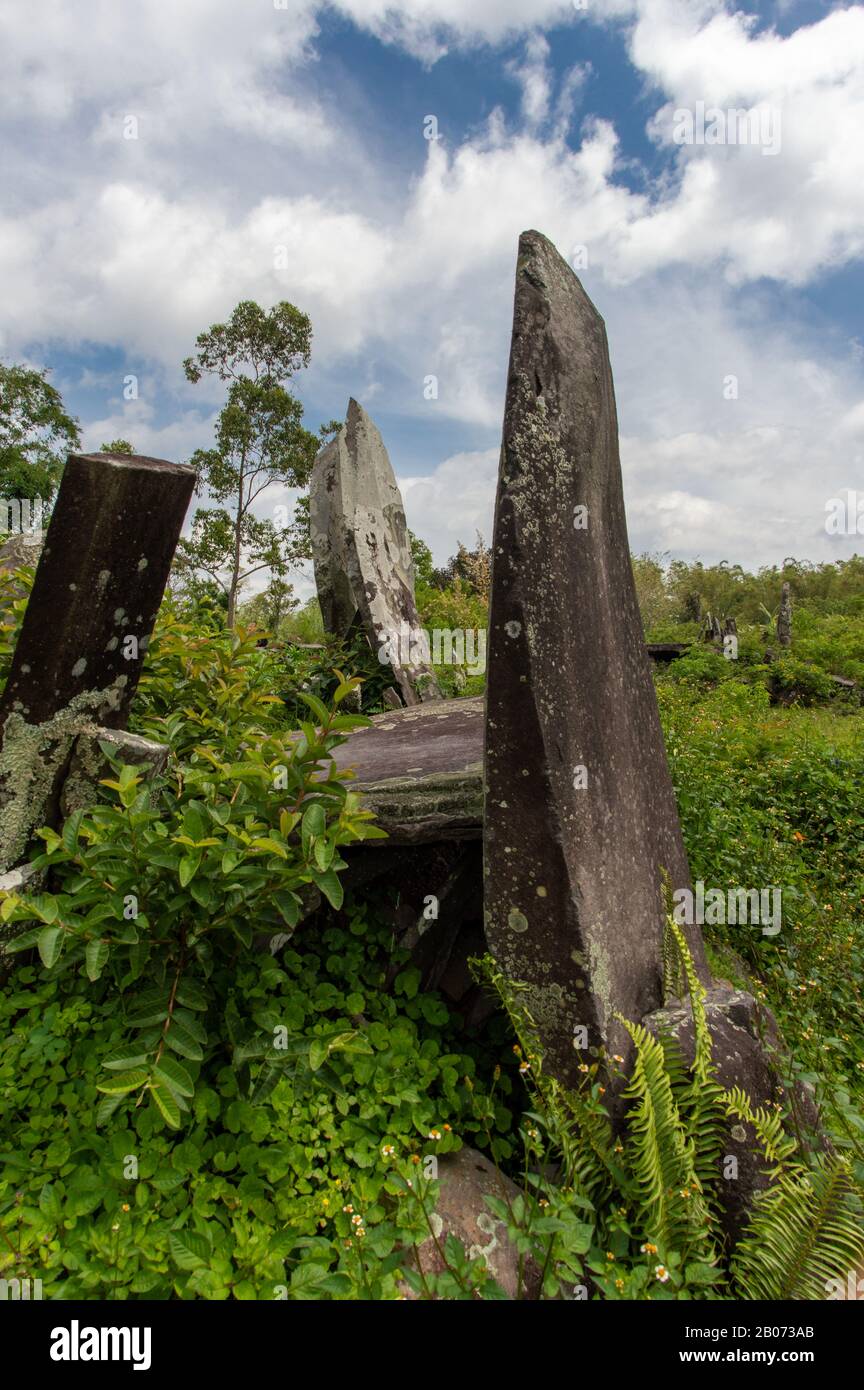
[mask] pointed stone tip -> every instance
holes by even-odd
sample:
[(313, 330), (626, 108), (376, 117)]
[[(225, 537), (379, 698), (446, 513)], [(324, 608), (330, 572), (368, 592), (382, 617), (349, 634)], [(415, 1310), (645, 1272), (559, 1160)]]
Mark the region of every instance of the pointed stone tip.
[(561, 253), (550, 239), (534, 228), (520, 233), (517, 263), (517, 296), (520, 279), (527, 280), (534, 290), (541, 292), (548, 300), (556, 290), (576, 289), (578, 297), (602, 325), (602, 316), (570, 263)]

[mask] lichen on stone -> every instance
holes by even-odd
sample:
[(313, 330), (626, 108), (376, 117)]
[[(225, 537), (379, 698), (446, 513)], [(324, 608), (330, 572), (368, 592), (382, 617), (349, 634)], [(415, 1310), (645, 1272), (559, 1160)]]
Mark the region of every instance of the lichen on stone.
[(29, 724), (20, 712), (14, 711), (8, 715), (3, 730), (0, 754), (0, 874), (17, 865), (25, 854), (33, 832), (41, 823), (58, 776), (68, 757), (73, 741), (98, 712), (116, 709), (127, 681), (126, 676), (120, 676), (112, 685), (102, 690), (81, 692), (47, 721), (37, 725)]

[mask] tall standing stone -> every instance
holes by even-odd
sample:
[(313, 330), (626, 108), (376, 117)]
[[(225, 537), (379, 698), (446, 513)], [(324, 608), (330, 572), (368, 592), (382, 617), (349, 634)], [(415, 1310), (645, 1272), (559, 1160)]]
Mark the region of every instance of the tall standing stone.
[(0, 708), (0, 873), (13, 866), (24, 853), (34, 828), (58, 815), (60, 792), (77, 735), (94, 726), (124, 727), (195, 481), (193, 469), (161, 459), (101, 453), (69, 456), (47, 534)]
[(310, 521), (315, 577), (325, 630), (343, 638), (360, 626), (376, 652), (392, 667), (394, 682), (405, 705), (442, 697), (425, 651), (414, 593), (414, 571), (404, 507), (385, 446), (377, 428), (363, 408), (351, 398), (345, 424), (319, 454), (313, 468), (310, 487)]
[(791, 587), (788, 581), (782, 583), (781, 596), (776, 625), (778, 642), (781, 647), (786, 648), (791, 647), (792, 625)]
[[(572, 1081), (578, 1066), (600, 1047), (626, 1055), (629, 1041), (614, 1013), (639, 1021), (662, 1003), (663, 880), (680, 889), (690, 882), (630, 563), (618, 449), (616, 407), (604, 324), (574, 273), (546, 238), (532, 230), (521, 235), (495, 524), (485, 747), (485, 909), (488, 943), (510, 978), (529, 985), (527, 1002), (537, 1022), (551, 1070)], [(699, 928), (692, 928), (690, 941), (698, 969), (708, 979)]]

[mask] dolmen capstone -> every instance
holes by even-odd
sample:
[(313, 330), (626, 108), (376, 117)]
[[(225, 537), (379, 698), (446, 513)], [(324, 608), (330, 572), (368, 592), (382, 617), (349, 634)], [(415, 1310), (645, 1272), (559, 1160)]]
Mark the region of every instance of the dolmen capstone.
[(413, 562), (403, 503), (386, 449), (376, 425), (354, 398), (350, 399), (345, 424), (317, 455), (310, 482), (310, 531), (316, 583), (325, 631), (344, 638), (360, 628), (384, 665), (390, 666), (397, 695), (391, 703), (409, 706), (425, 700), (441, 699), (441, 693), (422, 648), (422, 627), (415, 603)]

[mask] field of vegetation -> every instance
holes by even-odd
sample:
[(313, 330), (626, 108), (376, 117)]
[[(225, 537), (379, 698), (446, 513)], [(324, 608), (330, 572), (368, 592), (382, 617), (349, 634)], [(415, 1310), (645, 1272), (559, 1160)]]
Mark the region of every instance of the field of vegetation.
[[(706, 1166), (712, 1150), (710, 1061), (699, 1088), (673, 1071), (662, 1100), (696, 1153), (678, 1145), (670, 1161), (690, 1210), (657, 1193), (637, 1119), (623, 1143), (610, 1132), (595, 1067), (569, 1098), (547, 1078), (517, 992), (485, 965), (503, 1006), (482, 1031), (468, 1036), (441, 996), (418, 991), (418, 972), (404, 955), (393, 979), (392, 902), (384, 889), (371, 898), (343, 896), (341, 850), (376, 831), (341, 777), (314, 778), (338, 740), (381, 705), (382, 669), (372, 653), (326, 639), (314, 604), (296, 606), (286, 585), (241, 606), (236, 631), (225, 630), (223, 599), (205, 585), (178, 584), (164, 602), (130, 727), (170, 745), (173, 760), (154, 790), (118, 764), (98, 804), (43, 835), (48, 888), (34, 896), (1, 895), (0, 919), (17, 955), (0, 996), (0, 1277), (41, 1277), (45, 1298), (383, 1299), (407, 1296), (502, 1297), (482, 1263), (448, 1241), (443, 1274), (425, 1275), (411, 1258), (414, 1245), (430, 1236), (437, 1186), (433, 1160), (467, 1143), (488, 1153), (524, 1190), (516, 1203), (500, 1212), (541, 1297), (571, 1297), (575, 1285), (602, 1299), (819, 1296), (818, 1273), (796, 1257), (819, 1236), (842, 1271), (859, 1256), (860, 1209), (850, 1184), (864, 1181), (864, 706), (864, 561), (748, 573), (642, 557), (633, 561), (648, 638), (692, 642), (689, 654), (657, 671), (658, 698), (693, 876), (719, 888), (772, 885), (783, 888), (783, 930), (772, 937), (751, 926), (704, 928), (715, 973), (748, 987), (773, 1010), (788, 1048), (787, 1072), (812, 1090), (842, 1171), (789, 1151), (776, 1117), (761, 1116), (766, 1152), (785, 1168), (772, 1212), (781, 1255), (764, 1238), (725, 1252)], [(420, 614), (429, 628), (484, 628), (489, 588), (488, 553), (481, 542), (437, 572), (423, 543), (415, 540)], [(3, 581), (0, 680), (4, 681), (25, 602), (26, 574)], [(737, 620), (739, 655), (731, 661), (699, 638), (707, 611)], [(795, 595), (792, 649), (778, 650), (773, 625), (784, 578)], [(448, 695), (474, 694), (483, 678), (449, 666), (437, 672)], [(654, 1096), (651, 1066), (663, 1061), (644, 1045), (645, 1077), (630, 1090), (636, 1118)], [(329, 916), (301, 920), (311, 886), (331, 905)]]

